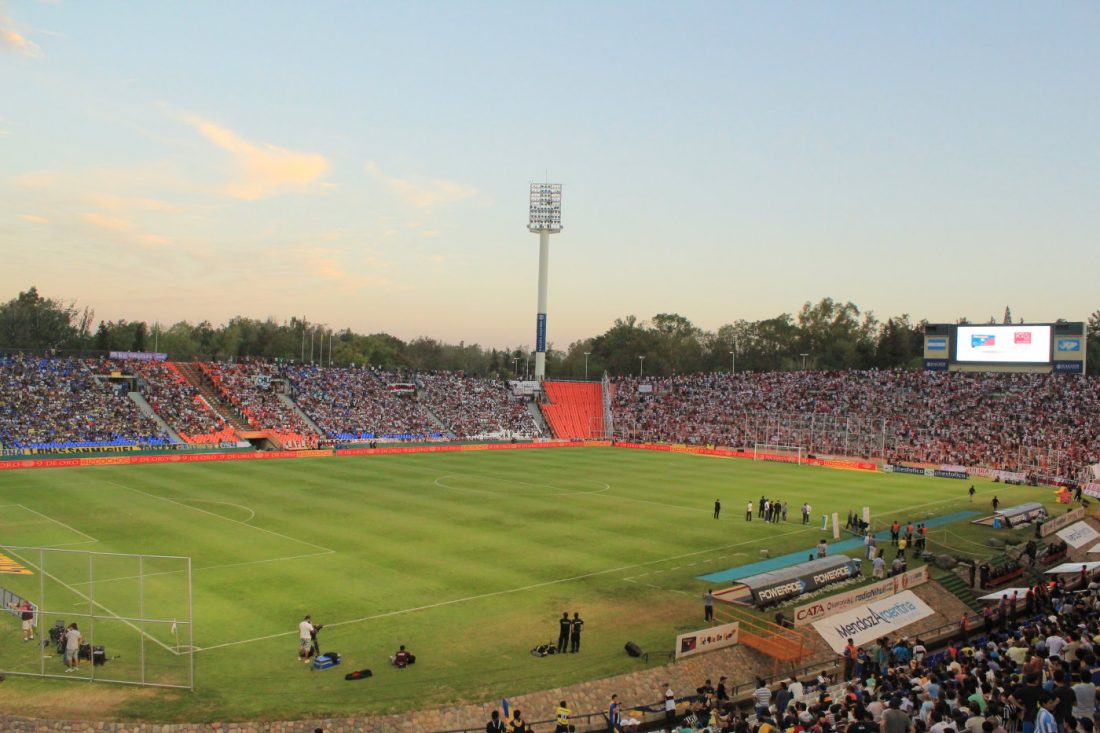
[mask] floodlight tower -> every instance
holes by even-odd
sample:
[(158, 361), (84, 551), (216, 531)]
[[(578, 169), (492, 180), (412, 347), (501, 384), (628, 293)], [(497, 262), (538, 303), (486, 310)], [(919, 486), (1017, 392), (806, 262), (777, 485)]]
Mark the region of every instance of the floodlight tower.
[(540, 234), (537, 317), (536, 330), (535, 377), (541, 383), (545, 378), (547, 291), (549, 245), (549, 235), (561, 232), (561, 202), (562, 184), (536, 183), (530, 185), (529, 232)]

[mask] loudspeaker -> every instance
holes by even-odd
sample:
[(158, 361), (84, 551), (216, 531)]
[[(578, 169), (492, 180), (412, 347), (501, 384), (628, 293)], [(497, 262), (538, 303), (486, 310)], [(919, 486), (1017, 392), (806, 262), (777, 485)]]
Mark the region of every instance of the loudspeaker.
[(925, 327), (925, 335), (946, 336), (950, 334), (950, 324), (927, 324)]
[(104, 646), (97, 645), (92, 647), (92, 657), (93, 665), (98, 666), (105, 665), (107, 658)]
[(637, 657), (641, 656), (642, 652), (641, 648), (635, 643), (631, 641), (626, 643), (624, 647), (629, 656), (633, 657)]

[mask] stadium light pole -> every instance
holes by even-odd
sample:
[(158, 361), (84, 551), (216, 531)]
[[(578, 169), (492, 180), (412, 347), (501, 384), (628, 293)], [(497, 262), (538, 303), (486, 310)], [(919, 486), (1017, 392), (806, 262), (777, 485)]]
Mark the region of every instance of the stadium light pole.
[(518, 357), (512, 357), (513, 365), (513, 375), (518, 376)]
[(735, 351), (731, 349), (730, 353), (731, 357), (731, 375), (735, 373)]
[(584, 352), (585, 362), (585, 381), (588, 381), (588, 360), (591, 352)]
[(808, 353), (801, 353), (800, 355), (802, 359), (802, 370), (804, 371), (806, 367), (806, 360), (808, 356)]
[(643, 355), (638, 357), (640, 362), (639, 371), (639, 377), (642, 378), (644, 374), (644, 359), (647, 358)]
[(545, 378), (547, 291), (549, 245), (549, 235), (561, 232), (561, 202), (562, 184), (534, 183), (530, 185), (529, 204), (529, 218), (528, 231), (540, 235), (535, 361), (535, 379), (541, 383)]

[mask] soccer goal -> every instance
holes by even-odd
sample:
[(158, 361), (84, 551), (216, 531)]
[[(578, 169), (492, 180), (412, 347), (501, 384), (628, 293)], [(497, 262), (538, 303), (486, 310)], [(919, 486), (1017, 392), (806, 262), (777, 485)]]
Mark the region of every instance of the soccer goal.
[[(5, 565), (4, 595), (32, 603), (34, 642), (10, 643), (17, 635), (7, 631), (0, 642), (0, 674), (92, 680), (124, 684), (194, 690), (194, 675), (191, 558), (184, 557), (112, 553), (41, 547), (0, 546), (0, 561)], [(82, 640), (77, 667), (69, 668), (64, 656), (66, 631), (75, 624)]]
[(755, 442), (753, 449), (753, 461), (770, 461), (799, 464), (804, 463), (804, 446), (795, 445)]

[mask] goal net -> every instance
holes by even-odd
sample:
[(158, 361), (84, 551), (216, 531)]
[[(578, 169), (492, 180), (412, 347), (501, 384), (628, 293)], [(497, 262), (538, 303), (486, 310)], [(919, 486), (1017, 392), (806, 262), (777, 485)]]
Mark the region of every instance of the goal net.
[(756, 442), (753, 448), (753, 461), (771, 461), (787, 463), (800, 464), (804, 463), (804, 446), (796, 445)]
[[(0, 630), (0, 674), (78, 679), (167, 688), (194, 689), (191, 559), (186, 557), (127, 554), (40, 547), (0, 546), (0, 563), (4, 563), (3, 596), (25, 600), (32, 606), (34, 643), (11, 643), (23, 636), (16, 631), (21, 619), (0, 613), (0, 626), (9, 625), (15, 628)], [(83, 640), (78, 667), (69, 674), (63, 656), (65, 631), (75, 623)]]

